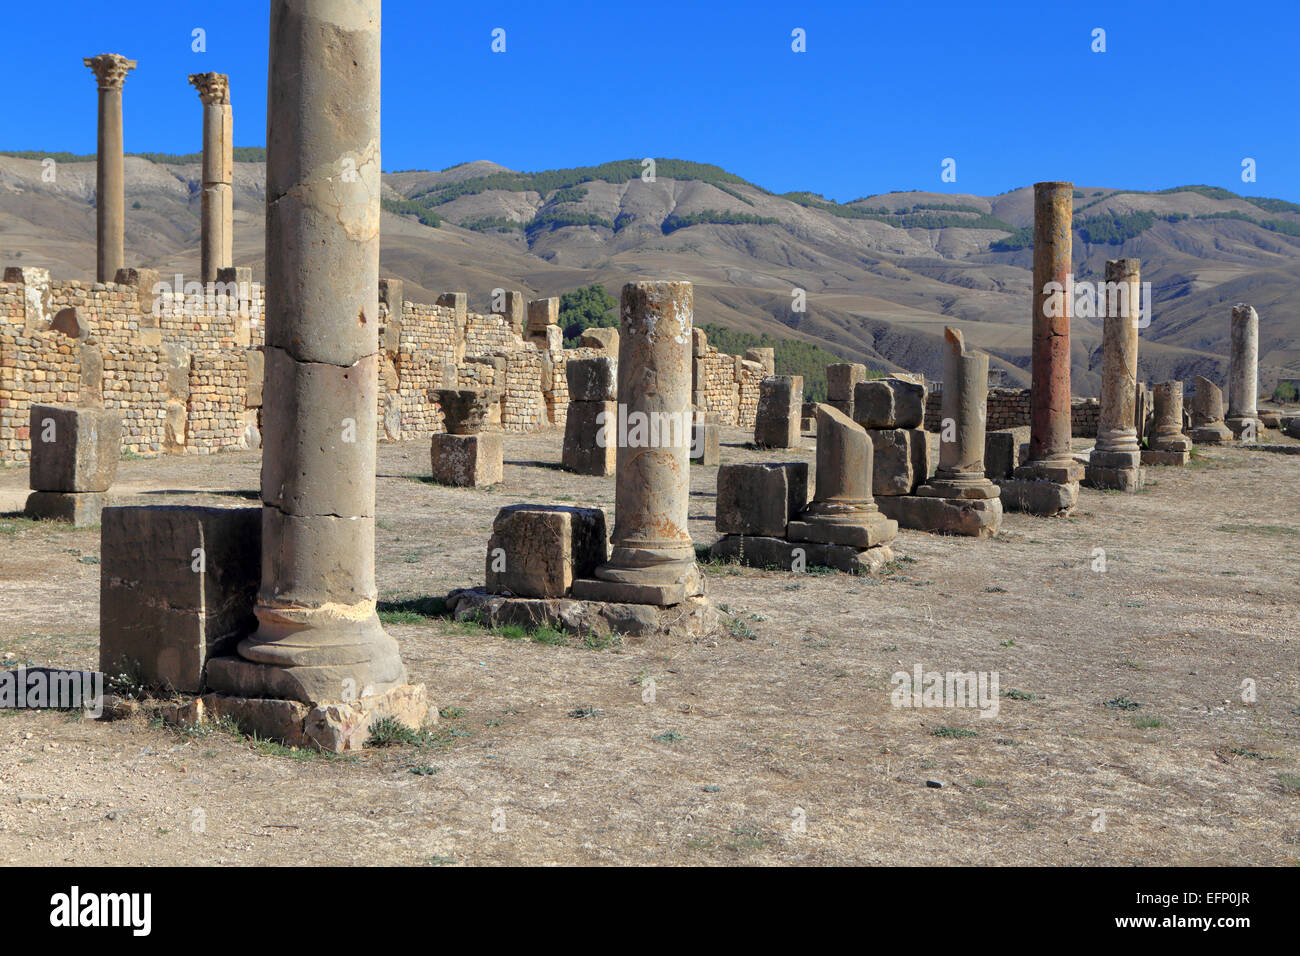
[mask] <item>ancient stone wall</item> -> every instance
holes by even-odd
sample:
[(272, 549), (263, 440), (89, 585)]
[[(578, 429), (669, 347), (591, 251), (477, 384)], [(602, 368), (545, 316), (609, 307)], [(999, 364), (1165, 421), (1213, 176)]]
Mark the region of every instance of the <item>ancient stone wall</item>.
[(58, 333), (25, 330), (20, 323), (0, 326), (0, 462), (26, 462), (29, 457), (30, 439), (29, 430), (30, 408), (32, 404), (71, 405), (76, 403), (81, 384), (79, 352), (76, 342)]
[[(1030, 389), (995, 387), (988, 390), (986, 427), (989, 431), (1019, 427), (1029, 427), (1031, 420)], [(1073, 437), (1096, 437), (1100, 411), (1099, 401), (1095, 398), (1073, 398), (1071, 410), (1071, 424)], [(939, 431), (941, 427), (942, 389), (933, 389), (927, 394), (925, 417), (925, 428), (930, 431)]]

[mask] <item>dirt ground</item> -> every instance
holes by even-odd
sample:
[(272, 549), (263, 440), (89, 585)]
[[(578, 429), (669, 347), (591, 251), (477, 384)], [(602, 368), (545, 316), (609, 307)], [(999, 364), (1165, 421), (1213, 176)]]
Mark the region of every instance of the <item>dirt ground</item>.
[[(444, 716), (426, 739), (335, 758), (286, 749), (221, 730), (176, 730), (142, 717), (107, 723), (58, 712), (0, 711), (0, 864), (856, 864), (1275, 864), (1300, 862), (1300, 675), (1297, 628), (1300, 457), (1239, 448), (1203, 450), (1187, 469), (1151, 469), (1151, 486), (1135, 496), (1083, 490), (1078, 516), (1062, 520), (1008, 514), (1002, 535), (982, 542), (901, 531), (897, 561), (883, 579), (708, 566), (710, 596), (727, 614), (719, 632), (692, 643), (597, 646), (523, 639), (402, 610), (403, 602), (481, 583), (490, 522), (501, 505), (522, 502), (613, 505), (613, 482), (558, 471), (561, 435), (507, 436), (505, 482), (487, 491), (430, 485), (426, 441), (379, 446), (378, 576), (392, 634)], [(98, 529), (74, 531), (20, 519), (27, 471), (0, 468), (0, 651), (5, 663), (97, 667)], [(255, 503), (259, 453), (122, 461), (117, 503)], [(892, 673), (925, 669), (997, 672), (1002, 696), (991, 720), (977, 710), (892, 707)], [(715, 468), (692, 468), (692, 535), (712, 542)], [(746, 450), (747, 433), (725, 429), (723, 462), (813, 456)], [(1253, 681), (1258, 699), (1243, 702), (1243, 681)]]

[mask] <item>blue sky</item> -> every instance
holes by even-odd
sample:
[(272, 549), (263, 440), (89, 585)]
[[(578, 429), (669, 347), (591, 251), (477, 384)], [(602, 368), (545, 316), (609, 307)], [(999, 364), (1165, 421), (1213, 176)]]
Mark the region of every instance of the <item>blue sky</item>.
[[(385, 169), (440, 168), (471, 159), (490, 159), (523, 170), (587, 165), (623, 158), (672, 157), (716, 164), (777, 192), (803, 188), (843, 201), (896, 188), (992, 194), (1041, 180), (1071, 180), (1081, 185), (1149, 189), (1196, 183), (1300, 201), (1300, 4), (1291, 2), (1178, 3), (987, 0), (835, 3), (546, 2), (498, 3), (386, 0), (384, 7), (383, 162)], [(95, 87), (82, 56), (118, 51), (141, 62), (126, 84), (125, 105), (127, 151), (193, 152), (200, 148), (200, 104), (186, 74), (214, 70), (231, 74), (236, 145), (264, 145), (268, 3), (251, 0), (200, 3), (183, 0), (61, 0), (25, 17), (0, 58), (0, 149), (95, 151)], [(506, 30), (506, 53), (491, 52), (491, 30)], [(1242, 159), (1256, 160), (1257, 182), (1241, 182)], [(956, 159), (956, 183), (941, 182), (941, 162)], [(791, 51), (793, 29), (806, 30), (807, 53)], [(206, 53), (191, 50), (194, 28), (206, 29)], [(1091, 52), (1095, 28), (1105, 29), (1106, 53)]]

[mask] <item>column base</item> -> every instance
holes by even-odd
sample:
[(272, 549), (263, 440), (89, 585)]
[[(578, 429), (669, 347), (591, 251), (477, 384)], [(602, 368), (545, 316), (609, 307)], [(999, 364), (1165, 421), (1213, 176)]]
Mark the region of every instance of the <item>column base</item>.
[[(575, 599), (609, 603), (647, 605), (664, 607), (680, 604), (691, 598), (702, 597), (706, 594), (705, 581), (697, 566), (693, 564), (682, 580), (665, 583), (650, 583), (631, 580), (606, 580), (602, 578), (580, 578), (573, 581), (570, 591)], [(596, 570), (597, 575), (606, 569), (608, 565)]]
[(894, 559), (894, 551), (886, 544), (863, 549), (842, 545), (790, 541), (784, 538), (728, 534), (722, 537), (711, 547), (710, 552), (715, 557), (736, 561), (745, 566), (798, 573), (811, 567), (826, 567), (852, 574), (879, 574), (887, 563)]
[(1118, 490), (1128, 492), (1135, 492), (1141, 490), (1145, 482), (1145, 475), (1141, 467), (1141, 450), (1123, 451), (1113, 451), (1094, 448), (1089, 457), (1089, 461), (1085, 468), (1084, 484), (1090, 487), (1105, 490)]
[(1262, 437), (1265, 429), (1265, 423), (1257, 417), (1234, 417), (1225, 419), (1225, 424), (1236, 440), (1243, 440), (1242, 435), (1249, 430), (1253, 432), (1255, 441)]
[(895, 521), (903, 528), (938, 533), (977, 537), (987, 537), (997, 533), (1002, 525), (1003, 509), (998, 488), (990, 482), (995, 497), (978, 498), (966, 497), (941, 497), (927, 491), (928, 486), (922, 486), (914, 496), (900, 496), (876, 499), (882, 512)]
[(58, 492), (34, 491), (26, 499), (24, 515), (37, 520), (51, 520), (70, 523), (76, 528), (92, 527), (100, 524), (103, 509), (109, 497), (103, 492)]
[(851, 506), (840, 506), (825, 502), (814, 501), (797, 518), (787, 523), (786, 536), (789, 541), (848, 546), (863, 550), (891, 543), (897, 535), (898, 523), (884, 515), (875, 502), (866, 508)]
[(1040, 516), (1068, 516), (1077, 504), (1080, 485), (1078, 481), (1063, 483), (1050, 480), (1014, 477), (999, 482), (1001, 502), (1004, 510), (1022, 512)]
[(1142, 466), (1185, 466), (1190, 459), (1190, 452), (1185, 450), (1173, 450), (1147, 449), (1142, 452), (1141, 459)]
[(1194, 443), (1201, 444), (1223, 444), (1232, 443), (1236, 440), (1231, 430), (1221, 423), (1194, 428), (1191, 432), (1191, 437)]
[(447, 596), (446, 604), (456, 620), (473, 622), (488, 626), (516, 625), (531, 629), (548, 627), (579, 635), (601, 635), (617, 634), (631, 638), (659, 637), (673, 639), (696, 639), (712, 631), (718, 624), (718, 613), (706, 596), (692, 596), (672, 605), (657, 605), (641, 602), (628, 603), (566, 598), (527, 598), (490, 594), (482, 588), (455, 590)]

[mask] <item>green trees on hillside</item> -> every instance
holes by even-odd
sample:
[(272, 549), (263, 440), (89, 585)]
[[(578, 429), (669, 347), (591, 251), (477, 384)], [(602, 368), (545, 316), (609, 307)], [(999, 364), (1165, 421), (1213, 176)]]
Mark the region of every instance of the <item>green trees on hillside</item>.
[(672, 214), (664, 220), (661, 227), (663, 234), (667, 235), (679, 229), (700, 224), (727, 224), (731, 225), (746, 224), (780, 224), (780, 220), (773, 217), (764, 217), (746, 213), (707, 209), (682, 216)]
[(559, 324), (563, 330), (566, 345), (572, 346), (580, 337), (584, 330), (591, 327), (618, 327), (617, 301), (602, 285), (597, 283), (562, 294), (560, 298)]

